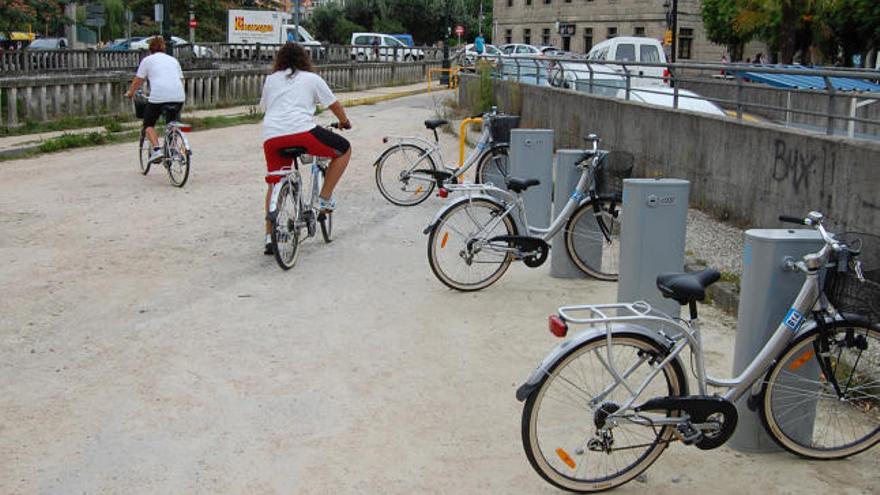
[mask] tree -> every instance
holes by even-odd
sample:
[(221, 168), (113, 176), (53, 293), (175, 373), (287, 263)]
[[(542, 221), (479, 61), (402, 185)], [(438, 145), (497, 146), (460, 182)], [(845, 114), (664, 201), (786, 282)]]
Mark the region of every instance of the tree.
[(708, 39), (715, 43), (727, 46), (731, 62), (737, 62), (742, 60), (744, 44), (751, 40), (750, 36), (741, 33), (735, 29), (734, 22), (739, 12), (736, 0), (702, 0), (701, 12)]

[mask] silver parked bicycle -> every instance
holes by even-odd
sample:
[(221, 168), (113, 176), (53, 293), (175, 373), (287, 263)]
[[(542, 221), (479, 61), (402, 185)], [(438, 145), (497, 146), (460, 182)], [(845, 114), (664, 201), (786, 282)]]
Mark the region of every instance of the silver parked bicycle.
[(592, 134), (586, 137), (593, 144), (577, 165), (581, 170), (581, 175), (564, 208), (557, 213), (550, 226), (544, 229), (529, 225), (521, 193), (540, 182), (536, 179), (506, 178), (506, 190), (491, 184), (445, 185), (441, 191), (441, 197), (450, 192), (463, 192), (462, 196), (443, 207), (424, 231), (428, 235), (428, 258), (432, 271), (441, 282), (451, 288), (462, 291), (480, 290), (492, 284), (502, 276), (513, 261), (520, 260), (529, 267), (540, 267), (548, 257), (551, 239), (562, 231), (567, 252), (573, 263), (586, 274), (602, 280), (617, 280), (623, 179), (632, 175), (633, 155), (623, 152), (611, 152), (598, 149), (599, 138)]
[[(282, 269), (288, 270), (294, 266), (298, 257), (299, 245), (303, 240), (315, 236), (319, 224), (323, 240), (328, 244), (332, 239), (332, 212), (322, 210), (318, 207), (319, 195), (330, 159), (310, 155), (310, 171), (306, 182), (299, 169), (299, 162), (307, 152), (304, 147), (292, 147), (279, 150), (280, 155), (294, 159), (291, 167), (284, 167), (268, 174), (283, 177), (280, 181), (274, 185), (270, 199), (268, 218), (270, 225), (270, 238), (276, 261)], [(339, 124), (335, 123), (326, 127), (338, 129)], [(305, 183), (310, 182), (310, 189)]]
[(483, 130), (474, 150), (468, 155), (461, 167), (446, 165), (436, 128), (449, 123), (446, 119), (431, 119), (424, 122), (425, 126), (434, 132), (434, 142), (415, 136), (385, 136), (382, 141), (394, 143), (383, 152), (375, 162), (375, 179), (380, 192), (388, 201), (399, 206), (414, 206), (426, 200), (436, 187), (443, 187), (444, 183), (462, 183), (464, 174), (476, 164), (475, 180), (479, 183), (493, 183), (502, 187), (509, 173), (509, 142), (511, 129), (518, 125), (519, 117), (500, 114), (494, 106), (492, 111), (481, 115), (483, 122)]
[[(570, 324), (589, 326), (558, 345), (515, 393), (524, 404), (521, 427), (522, 441), (529, 462), (542, 478), (559, 488), (579, 492), (601, 491), (625, 484), (650, 466), (671, 442), (678, 441), (706, 450), (722, 446), (735, 431), (738, 417), (734, 402), (744, 396), (760, 414), (766, 431), (784, 449), (809, 459), (837, 459), (861, 453), (880, 441), (880, 241), (871, 235), (835, 236), (824, 229), (822, 215), (813, 211), (805, 220), (780, 216), (781, 220), (813, 226), (826, 242), (819, 252), (785, 262), (788, 268), (805, 273), (805, 282), (777, 330), (741, 375), (730, 379), (713, 378), (706, 373), (696, 302), (704, 299), (705, 289), (720, 277), (712, 268), (694, 274), (679, 273), (663, 274), (656, 279), (661, 294), (689, 307), (689, 320), (670, 318), (643, 302), (562, 307), (549, 320), (551, 333), (565, 338)], [(689, 389), (688, 368), (696, 376), (696, 391)], [(708, 393), (708, 386), (727, 390), (720, 395)], [(690, 367), (683, 362), (686, 348), (691, 352)]]

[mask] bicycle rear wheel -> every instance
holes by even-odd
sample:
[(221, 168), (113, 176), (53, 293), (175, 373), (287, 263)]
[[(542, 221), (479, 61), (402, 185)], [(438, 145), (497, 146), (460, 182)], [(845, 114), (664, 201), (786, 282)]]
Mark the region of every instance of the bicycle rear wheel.
[[(626, 380), (632, 389), (644, 382), (663, 360), (666, 352), (650, 339), (637, 334), (614, 334), (611, 339), (612, 362), (608, 362), (608, 340), (604, 333), (574, 347), (550, 368), (524, 405), (521, 429), (522, 443), (529, 462), (541, 477), (556, 487), (577, 492), (592, 492), (610, 489), (630, 481), (656, 461), (673, 437), (673, 426), (652, 426), (646, 419), (657, 419), (678, 416), (676, 411), (621, 416), (613, 423), (604, 421), (608, 414), (615, 412), (630, 398), (629, 391), (617, 384), (606, 365), (613, 364), (620, 373), (632, 369)], [(687, 395), (686, 377), (677, 360), (671, 360), (646, 385), (636, 404), (655, 397)], [(629, 419), (643, 419), (639, 424)], [(602, 392), (609, 392), (604, 397), (598, 398)]]
[(270, 235), (276, 261), (282, 269), (288, 270), (294, 266), (297, 260), (300, 237), (300, 230), (298, 226), (302, 212), (297, 190), (289, 182), (285, 182), (281, 187), (274, 212), (270, 213), (271, 230)]
[(483, 184), (492, 184), (496, 187), (507, 190), (506, 181), (510, 175), (509, 144), (495, 145), (481, 157), (476, 170), (476, 182)]
[(151, 144), (145, 133), (145, 129), (142, 126), (139, 141), (139, 164), (142, 175), (147, 175), (150, 169), (151, 164), (149, 159), (152, 149)]
[(435, 186), (436, 178), (430, 174), (437, 170), (433, 157), (427, 150), (413, 144), (405, 143), (388, 148), (377, 161), (375, 169), (375, 177), (380, 193), (391, 203), (400, 206), (413, 206), (419, 204), (429, 197)]
[[(790, 345), (779, 357), (767, 375), (762, 392), (762, 418), (766, 429), (779, 445), (796, 455), (816, 459), (838, 459), (859, 453), (880, 442), (880, 331), (877, 327), (843, 322), (826, 323), (827, 341), (818, 330), (808, 333)], [(827, 355), (826, 366), (822, 367), (816, 357)]]
[(437, 278), (448, 287), (462, 291), (475, 291), (489, 286), (502, 276), (513, 260), (513, 255), (503, 250), (507, 247), (507, 242), (493, 243), (488, 241), (494, 237), (516, 235), (516, 228), (509, 215), (504, 215), (504, 209), (501, 205), (483, 199), (461, 202), (445, 211), (433, 227), (430, 233), (428, 243), (428, 257), (431, 268)]
[(169, 142), (167, 145), (168, 155), (165, 159), (167, 170), (171, 183), (177, 187), (182, 187), (186, 184), (190, 170), (191, 153), (186, 144), (181, 131), (175, 128), (168, 136)]
[(617, 281), (619, 274), (620, 239), (622, 211), (621, 207), (622, 197), (611, 197), (587, 201), (576, 210), (566, 225), (564, 235), (567, 252), (574, 265), (589, 276), (606, 281)]

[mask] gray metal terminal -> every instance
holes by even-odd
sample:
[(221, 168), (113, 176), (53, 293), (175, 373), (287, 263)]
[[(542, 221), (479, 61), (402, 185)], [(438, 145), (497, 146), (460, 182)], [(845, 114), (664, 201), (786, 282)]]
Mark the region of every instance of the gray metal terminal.
[[(584, 151), (576, 149), (557, 150), (554, 171), (553, 208), (554, 219), (568, 202), (581, 174), (581, 170), (575, 164), (584, 157)], [(573, 264), (569, 256), (565, 244), (564, 228), (551, 240), (551, 247), (550, 272), (551, 276), (561, 278), (583, 278), (587, 275)], [(578, 251), (586, 254), (600, 264), (602, 253), (601, 235), (586, 235), (577, 237)], [(598, 223), (594, 221), (595, 230), (599, 230)]]
[(680, 306), (675, 300), (663, 298), (656, 286), (656, 275), (666, 272), (679, 272), (683, 270), (689, 189), (689, 181), (677, 179), (624, 179), (620, 244), (618, 302), (646, 301), (653, 307), (675, 318), (680, 315)]
[(553, 183), (552, 168), (554, 141), (554, 131), (550, 129), (511, 129), (510, 156), (511, 176), (526, 179), (534, 178), (540, 180), (540, 185), (532, 187), (522, 193), (527, 221), (531, 226), (539, 228), (549, 228), (551, 217), (551, 200)]
[[(820, 250), (823, 244), (819, 233), (811, 229), (753, 229), (745, 232), (743, 267), (733, 368), (734, 377), (742, 372), (770, 338), (786, 315), (806, 278), (803, 273), (784, 269), (786, 257), (799, 261), (803, 255)], [(759, 412), (747, 408), (748, 393), (736, 403), (739, 417), (737, 427), (728, 444), (733, 448), (745, 452), (772, 452), (782, 450), (769, 436), (763, 428)], [(802, 405), (804, 413), (795, 418), (797, 425), (787, 425), (786, 431), (801, 431), (805, 440), (811, 437), (816, 402), (805, 401)], [(812, 360), (795, 373), (812, 375), (814, 381), (819, 373), (817, 364)]]

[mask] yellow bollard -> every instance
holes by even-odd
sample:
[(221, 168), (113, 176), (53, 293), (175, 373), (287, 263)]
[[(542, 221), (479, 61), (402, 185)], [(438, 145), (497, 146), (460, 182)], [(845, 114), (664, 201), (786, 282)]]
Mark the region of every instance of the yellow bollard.
[(467, 118), (462, 121), (460, 127), (460, 155), (459, 160), (458, 167), (462, 167), (464, 163), (466, 134), (467, 130), (467, 126), (471, 124), (482, 124), (482, 118)]

